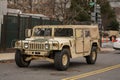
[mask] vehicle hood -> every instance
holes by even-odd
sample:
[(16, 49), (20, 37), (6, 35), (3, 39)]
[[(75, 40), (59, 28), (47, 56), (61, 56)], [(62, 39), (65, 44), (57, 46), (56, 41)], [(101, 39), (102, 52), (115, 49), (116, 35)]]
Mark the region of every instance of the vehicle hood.
[(70, 38), (27, 38), (22, 42), (44, 42), (48, 41), (52, 42), (56, 41), (60, 43), (67, 42), (74, 39)]
[(49, 40), (45, 38), (44, 38), (27, 38), (23, 41), (34, 42), (44, 42)]

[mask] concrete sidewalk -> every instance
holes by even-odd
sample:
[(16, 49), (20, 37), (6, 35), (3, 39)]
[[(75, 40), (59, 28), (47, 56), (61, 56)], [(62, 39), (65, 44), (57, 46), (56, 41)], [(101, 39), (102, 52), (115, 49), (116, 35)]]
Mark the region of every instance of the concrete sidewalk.
[[(14, 60), (15, 53), (0, 53), (0, 61), (10, 60)], [(101, 54), (103, 52), (107, 52), (114, 51), (114, 49), (112, 48), (101, 48)]]
[(14, 60), (15, 53), (0, 53), (0, 61), (10, 60)]

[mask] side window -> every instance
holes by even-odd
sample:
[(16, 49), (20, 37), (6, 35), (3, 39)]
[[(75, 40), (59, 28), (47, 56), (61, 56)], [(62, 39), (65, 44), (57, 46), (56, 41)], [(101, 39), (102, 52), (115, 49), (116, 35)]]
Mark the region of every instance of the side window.
[(90, 37), (90, 31), (89, 30), (85, 30), (85, 37)]
[(76, 37), (79, 38), (83, 37), (83, 30), (79, 29), (76, 29)]
[(55, 36), (60, 37), (69, 37), (73, 36), (73, 29), (71, 28), (55, 28), (55, 34), (54, 32)]

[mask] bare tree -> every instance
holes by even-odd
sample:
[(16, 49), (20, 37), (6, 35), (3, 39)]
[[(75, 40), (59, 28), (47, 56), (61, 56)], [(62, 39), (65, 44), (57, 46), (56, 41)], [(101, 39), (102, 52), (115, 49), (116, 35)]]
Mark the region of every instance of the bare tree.
[(71, 0), (37, 0), (37, 2), (36, 2), (33, 0), (12, 0), (14, 1), (8, 0), (8, 6), (9, 8), (20, 9), (22, 12), (27, 13), (32, 13), (43, 14), (51, 18), (57, 18), (59, 20), (64, 21), (62, 22), (66, 23), (67, 17), (69, 14), (70, 16), (69, 9), (69, 8), (71, 4), (71, 2), (70, 4)]
[(65, 24), (66, 24), (66, 20), (68, 15), (69, 15), (68, 11), (71, 4), (71, 2), (70, 4), (71, 0), (55, 0), (54, 4), (55, 2), (55, 8), (54, 12), (55, 10), (54, 14), (55, 12), (54, 16), (58, 19), (64, 22), (62, 23)]

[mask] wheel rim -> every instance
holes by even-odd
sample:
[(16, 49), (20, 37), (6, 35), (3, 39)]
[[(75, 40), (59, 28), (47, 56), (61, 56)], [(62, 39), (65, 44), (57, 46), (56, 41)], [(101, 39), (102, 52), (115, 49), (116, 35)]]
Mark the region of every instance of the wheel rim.
[(62, 62), (64, 66), (67, 65), (68, 59), (67, 55), (65, 53), (62, 58)]
[(92, 52), (92, 60), (95, 60), (96, 58), (96, 52), (94, 52), (96, 51)]

